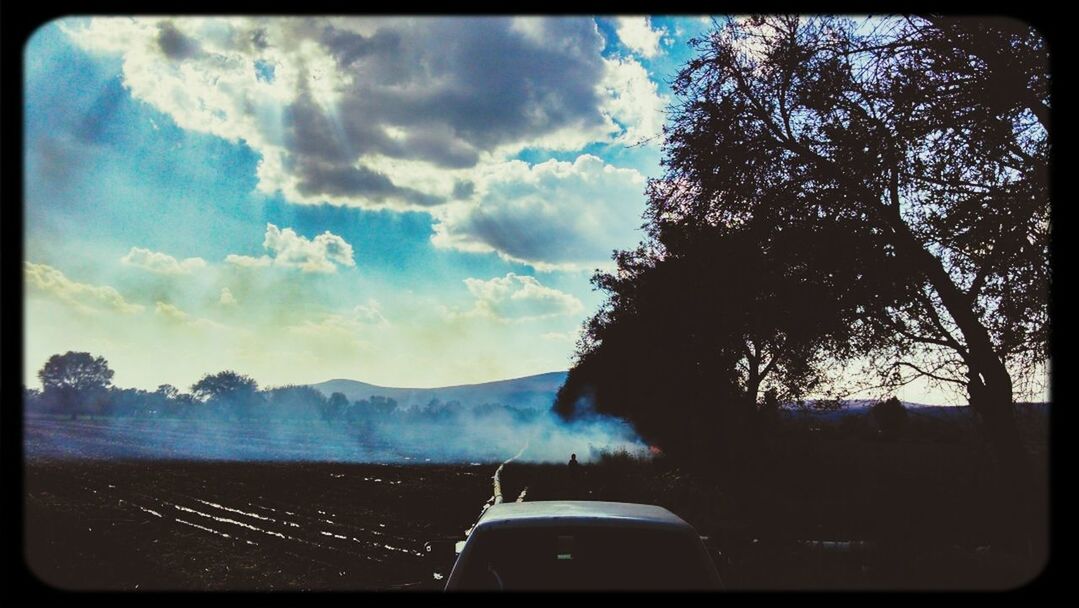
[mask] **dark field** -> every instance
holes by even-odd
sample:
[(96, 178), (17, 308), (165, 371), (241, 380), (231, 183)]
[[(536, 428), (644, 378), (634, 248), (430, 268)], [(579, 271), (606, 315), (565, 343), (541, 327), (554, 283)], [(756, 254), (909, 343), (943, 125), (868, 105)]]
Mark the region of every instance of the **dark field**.
[[(492, 495), (492, 479), (499, 461), (476, 464), (355, 464), (320, 462), (256, 462), (41, 456), (29, 440), (25, 471), (25, 552), (31, 571), (48, 584), (67, 589), (160, 590), (438, 590), (450, 566), (424, 554), (427, 540), (462, 539)], [(1011, 589), (1034, 579), (1046, 563), (1048, 547), (1046, 438), (1041, 431), (1028, 434), (1037, 477), (1027, 501), (1035, 517), (1021, 543), (1003, 543), (998, 530), (1000, 493), (986, 447), (970, 433), (939, 442), (913, 438), (882, 442), (867, 435), (794, 431), (782, 433), (750, 470), (749, 484), (740, 490), (705, 473), (684, 471), (661, 458), (649, 462), (613, 454), (574, 473), (564, 466), (510, 462), (500, 474), (503, 500), (586, 499), (652, 503), (667, 507), (707, 535), (727, 587), (733, 590), (866, 589)]]
[(434, 577), (439, 568), (424, 556), (423, 543), (432, 538), (463, 535), (490, 494), (492, 467), (361, 465), (350, 464), (51, 460), (28, 462), (25, 467), (25, 551), (30, 570), (46, 583), (66, 589), (265, 590), (351, 590), (438, 587)]

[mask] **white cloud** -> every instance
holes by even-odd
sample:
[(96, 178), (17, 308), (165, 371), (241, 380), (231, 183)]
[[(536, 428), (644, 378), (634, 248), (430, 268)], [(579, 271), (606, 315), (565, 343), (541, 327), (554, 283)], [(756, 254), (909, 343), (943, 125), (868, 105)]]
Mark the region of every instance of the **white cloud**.
[(120, 260), (123, 264), (136, 267), (159, 274), (173, 275), (190, 274), (195, 270), (206, 267), (206, 261), (199, 257), (193, 257), (180, 260), (166, 254), (139, 247), (134, 247)]
[(356, 305), (351, 312), (352, 317), (358, 321), (370, 325), (389, 326), (390, 324), (381, 311), (381, 306), (378, 301), (373, 298), (369, 298), (367, 303)]
[(615, 17), (616, 32), (621, 42), (628, 48), (645, 57), (651, 58), (658, 54), (660, 38), (667, 33), (664, 28), (652, 29), (650, 19), (646, 16)]
[(372, 298), (365, 304), (358, 305), (346, 313), (338, 313), (326, 314), (317, 320), (308, 320), (287, 327), (287, 332), (326, 344), (333, 348), (353, 349), (364, 345), (371, 329), (385, 329), (391, 325), (382, 314), (379, 303)]
[[(61, 28), (84, 49), (122, 57), (124, 83), (134, 97), (169, 115), (180, 127), (245, 143), (260, 155), (257, 189), (270, 193), (279, 191), (292, 203), (328, 203), (378, 208), (431, 210), (456, 199), (457, 185), (525, 148), (574, 150), (593, 142), (634, 141), (658, 132), (655, 89), (638, 77), (644, 73), (632, 59), (610, 60), (602, 58), (603, 40), (593, 19), (576, 17), (394, 19), (386, 18), (124, 18), (61, 21)], [(625, 37), (648, 53), (659, 33), (642, 18), (622, 27)], [(407, 181), (394, 169), (397, 163), (413, 167), (405, 173), (427, 177)]]
[(646, 69), (638, 62), (631, 58), (613, 58), (604, 60), (606, 69), (600, 84), (607, 94), (603, 109), (606, 115), (624, 127), (617, 141), (631, 145), (647, 140), (658, 144), (665, 118), (665, 109), (669, 102), (668, 97), (659, 95), (657, 86), (649, 77)]
[(231, 254), (226, 257), (226, 262), (242, 267), (263, 267), (271, 265), (288, 268), (300, 268), (303, 272), (318, 273), (334, 273), (339, 266), (355, 266), (352, 246), (341, 237), (330, 232), (328, 230), (311, 240), (299, 235), (291, 228), (282, 229), (268, 222), (263, 245), (273, 255), (264, 255), (258, 258), (244, 255)]
[(224, 287), (220, 293), (219, 304), (225, 306), (234, 306), (238, 303), (231, 291), (228, 287)]
[(540, 270), (588, 270), (609, 264), (612, 250), (634, 247), (642, 237), (639, 227), (643, 222), (645, 177), (635, 170), (614, 167), (591, 155), (581, 155), (573, 162), (552, 160), (532, 166), (520, 161), (510, 161), (493, 168), (477, 182), (481, 190), (473, 203), (450, 205), (438, 213), (432, 242), (437, 246), (476, 252), (496, 252), (505, 259), (528, 264)]
[(264, 255), (257, 257), (234, 254), (230, 254), (225, 257), (226, 262), (237, 266), (253, 268), (254, 267), (264, 267), (269, 266), (273, 263), (273, 259), (268, 256)]
[(475, 299), (475, 305), (471, 313), (503, 320), (525, 320), (577, 314), (583, 311), (583, 304), (573, 295), (545, 286), (533, 277), (508, 273), (503, 277), (496, 277), (486, 281), (474, 278), (465, 279), (466, 286)]
[(125, 314), (134, 314), (143, 310), (143, 306), (126, 301), (118, 291), (110, 286), (92, 285), (73, 281), (57, 269), (47, 265), (24, 261), (24, 277), (29, 288), (53, 297), (81, 312), (92, 313), (104, 309)]
[(195, 328), (220, 330), (227, 329), (227, 327), (210, 319), (194, 317), (176, 306), (166, 302), (160, 301), (156, 301), (155, 306), (155, 314), (169, 322)]
[(158, 300), (155, 304), (155, 313), (171, 321), (180, 322), (186, 322), (190, 319), (190, 315), (173, 305)]

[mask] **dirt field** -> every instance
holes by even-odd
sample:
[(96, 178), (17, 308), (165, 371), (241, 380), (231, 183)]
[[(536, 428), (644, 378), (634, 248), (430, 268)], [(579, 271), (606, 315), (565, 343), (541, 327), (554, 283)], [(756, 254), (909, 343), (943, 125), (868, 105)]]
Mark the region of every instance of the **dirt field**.
[(276, 463), (32, 460), (25, 465), (26, 500), (25, 539), (26, 560), (33, 573), (50, 585), (66, 589), (261, 590), (348, 590), (440, 587), (436, 578), (449, 573), (426, 557), (422, 546), (429, 539), (461, 535), (475, 520), (491, 491), (491, 467), (352, 465), (320, 463)]
[[(305, 461), (260, 462), (163, 458), (158, 454), (115, 455), (115, 447), (134, 431), (99, 433), (100, 423), (55, 421), (26, 433), (24, 548), (31, 572), (51, 586), (79, 590), (439, 590), (451, 565), (437, 562), (423, 550), (427, 540), (462, 539), (493, 495), (492, 478), (502, 459), (472, 464), (422, 464), (424, 457), (397, 455), (387, 465)], [(965, 443), (878, 442), (828, 436), (790, 436), (775, 456), (783, 466), (773, 467), (771, 483), (755, 502), (738, 504), (728, 489), (662, 463), (616, 458), (570, 471), (566, 466), (513, 462), (502, 468), (499, 489), (504, 500), (586, 499), (652, 503), (667, 507), (713, 539), (717, 563), (729, 589), (1009, 589), (1028, 581), (1045, 563), (1039, 549), (997, 547), (993, 533), (993, 483), (981, 450)], [(820, 541), (858, 541), (870, 541), (867, 551), (827, 553)]]

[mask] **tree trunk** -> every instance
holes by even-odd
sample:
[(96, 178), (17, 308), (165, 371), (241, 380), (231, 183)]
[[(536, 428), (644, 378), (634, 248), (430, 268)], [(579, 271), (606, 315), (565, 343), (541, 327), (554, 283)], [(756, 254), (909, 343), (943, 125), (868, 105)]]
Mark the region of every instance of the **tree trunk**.
[(994, 348), (988, 331), (974, 311), (970, 298), (958, 288), (939, 260), (920, 244), (898, 213), (890, 218), (890, 223), (896, 237), (894, 245), (924, 273), (962, 334), (967, 351), (964, 358), (968, 366), (968, 395), (970, 404), (983, 420), (996, 453), (1002, 461), (1014, 460), (1023, 453), (1016, 428), (1013, 407), (1013, 387), (1010, 374)]
[(988, 331), (976, 315), (967, 296), (957, 287), (938, 259), (921, 246), (900, 219), (901, 226), (894, 225), (898, 238), (897, 248), (905, 251), (922, 269), (962, 334), (967, 350), (965, 358), (968, 365), (968, 396), (970, 405), (982, 421), (982, 427), (995, 457), (1000, 488), (997, 507), (1001, 513), (999, 535), (1008, 544), (1014, 546), (1029, 538), (1030, 524), (1045, 514), (1032, 512), (1033, 469), (1019, 435), (1015, 416), (1012, 379), (1006, 367), (994, 349)]

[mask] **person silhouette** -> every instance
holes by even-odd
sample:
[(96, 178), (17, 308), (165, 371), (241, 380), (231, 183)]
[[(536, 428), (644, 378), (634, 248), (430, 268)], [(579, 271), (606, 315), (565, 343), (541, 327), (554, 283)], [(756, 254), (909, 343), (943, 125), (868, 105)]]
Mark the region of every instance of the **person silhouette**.
[(570, 499), (579, 499), (581, 492), (581, 481), (579, 478), (581, 469), (575, 453), (572, 454), (568, 464), (566, 479), (566, 493)]

